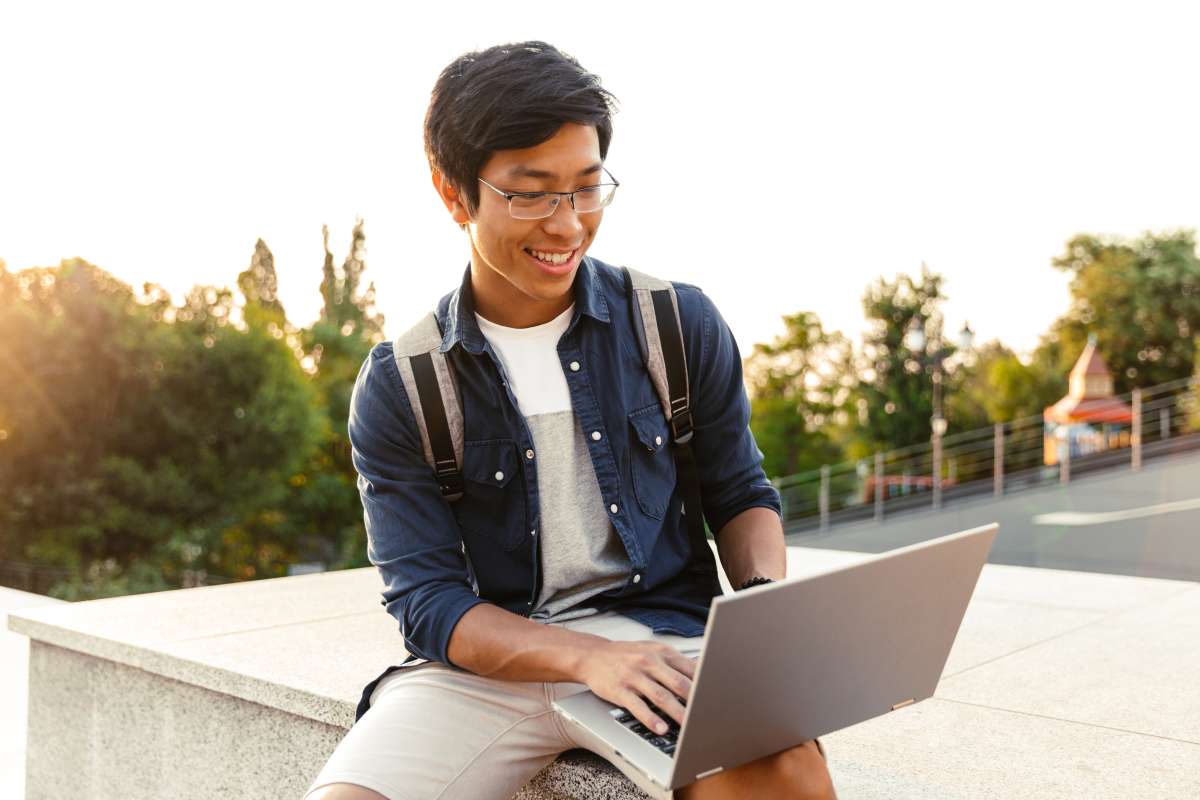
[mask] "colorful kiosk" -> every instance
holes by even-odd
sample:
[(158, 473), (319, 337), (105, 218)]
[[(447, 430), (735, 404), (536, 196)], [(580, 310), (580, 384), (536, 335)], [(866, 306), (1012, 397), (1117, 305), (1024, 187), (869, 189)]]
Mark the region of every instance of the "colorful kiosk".
[(1058, 463), (1065, 448), (1069, 447), (1069, 457), (1073, 459), (1115, 448), (1129, 446), (1132, 411), (1130, 406), (1115, 396), (1112, 374), (1097, 349), (1095, 337), (1092, 335), (1070, 374), (1068, 395), (1044, 410), (1044, 464), (1051, 465)]

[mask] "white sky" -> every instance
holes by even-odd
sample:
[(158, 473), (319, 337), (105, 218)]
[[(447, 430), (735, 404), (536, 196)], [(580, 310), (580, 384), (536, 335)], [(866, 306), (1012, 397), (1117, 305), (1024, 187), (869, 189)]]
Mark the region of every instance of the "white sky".
[(829, 327), (858, 337), (863, 327), (860, 295), (875, 276), (917, 271), (922, 260), (947, 277), (947, 331), (969, 319), (981, 342), (996, 337), (1024, 352), (1067, 305), (1066, 280), (1048, 265), (1072, 234), (1084, 231), (1126, 235), (1200, 225), (1200, 74), (1196, 53), (1200, 11), (1191, 3), (827, 3), (789, 8), (779, 3), (429, 3), (80, 3), (0, 1), (0, 256), (14, 270), (80, 255), (133, 284), (160, 282), (177, 298), (196, 282), (232, 285), (261, 236), (275, 253), (284, 303), (293, 322), (307, 324), (318, 313), (322, 223), (328, 223), (339, 264), (357, 214), (366, 218), (368, 268), (393, 335), (456, 285), (469, 256), (465, 240), (434, 196), (422, 150), (421, 127), (430, 89), (440, 69), (461, 51), (539, 37), (578, 57), (622, 102), (607, 165), (624, 184), (590, 252), (605, 261), (700, 285), (715, 299), (746, 353), (782, 330), (781, 314), (813, 309)]

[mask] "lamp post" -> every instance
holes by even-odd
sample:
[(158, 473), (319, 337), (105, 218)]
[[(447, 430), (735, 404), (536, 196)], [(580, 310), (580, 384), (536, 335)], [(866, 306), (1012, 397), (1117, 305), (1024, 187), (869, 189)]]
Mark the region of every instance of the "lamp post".
[[(936, 510), (941, 508), (942, 494), (941, 468), (942, 464), (942, 440), (948, 427), (943, 411), (943, 394), (944, 360), (957, 350), (943, 344), (940, 340), (930, 342), (924, 328), (924, 319), (914, 315), (905, 334), (904, 343), (908, 350), (918, 357), (923, 366), (927, 364), (932, 368), (931, 378), (933, 386), (933, 405), (931, 421), (932, 469), (932, 506)], [(965, 322), (963, 329), (959, 332), (956, 342), (958, 350), (968, 351), (973, 344), (974, 333)]]

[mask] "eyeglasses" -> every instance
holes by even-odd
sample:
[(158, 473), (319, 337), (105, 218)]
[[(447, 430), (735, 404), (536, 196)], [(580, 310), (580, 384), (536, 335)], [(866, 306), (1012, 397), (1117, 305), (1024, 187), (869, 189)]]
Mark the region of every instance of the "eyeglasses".
[(612, 182), (583, 187), (571, 192), (506, 192), (494, 186), (482, 178), (477, 179), (507, 200), (510, 214), (515, 219), (529, 220), (546, 218), (554, 214), (563, 197), (567, 197), (573, 209), (578, 213), (588, 213), (598, 211), (611, 203), (619, 183), (605, 167), (601, 168)]

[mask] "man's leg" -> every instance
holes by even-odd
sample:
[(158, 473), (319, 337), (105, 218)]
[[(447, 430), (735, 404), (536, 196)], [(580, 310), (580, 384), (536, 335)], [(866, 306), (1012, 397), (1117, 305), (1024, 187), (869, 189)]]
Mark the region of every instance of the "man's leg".
[(393, 673), (377, 688), (369, 711), (350, 729), (311, 786), (307, 799), (334, 798), (341, 800), (445, 800), (507, 800), (536, 773), (572, 744), (563, 737), (550, 706), (550, 684), (497, 681), (435, 663)]
[(675, 791), (674, 796), (683, 800), (721, 800), (751, 797), (784, 797), (794, 800), (837, 800), (824, 757), (813, 739), (794, 748), (709, 777)]
[(354, 784), (344, 783), (333, 783), (320, 788), (306, 796), (305, 800), (388, 800), (390, 799), (374, 791)]

